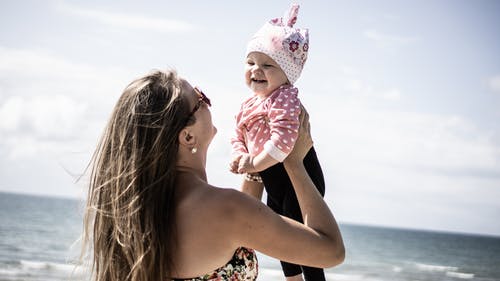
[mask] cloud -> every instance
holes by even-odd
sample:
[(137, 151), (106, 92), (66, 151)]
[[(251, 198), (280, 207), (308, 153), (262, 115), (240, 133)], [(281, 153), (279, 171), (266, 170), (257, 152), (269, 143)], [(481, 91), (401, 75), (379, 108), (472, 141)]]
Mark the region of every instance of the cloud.
[(355, 96), (359, 99), (364, 98), (370, 98), (379, 99), (387, 101), (397, 101), (401, 100), (402, 96), (401, 90), (396, 87), (386, 87), (379, 85), (375, 85), (363, 77), (362, 73), (354, 67), (350, 66), (341, 66), (338, 71), (338, 75), (334, 75), (337, 79), (339, 83), (342, 87), (343, 92), (345, 92)]
[(489, 79), (489, 86), (491, 90), (497, 93), (500, 93), (500, 75), (497, 75)]
[(73, 15), (92, 20), (107, 26), (129, 29), (136, 29), (147, 30), (157, 32), (189, 32), (195, 30), (195, 26), (184, 21), (160, 18), (156, 18), (149, 16), (134, 14), (115, 13), (98, 10), (79, 7), (63, 2), (59, 2), (56, 8), (63, 12)]
[(392, 47), (396, 47), (404, 45), (407, 45), (418, 41), (419, 39), (418, 37), (400, 36), (390, 35), (382, 33), (376, 30), (367, 30), (364, 32), (364, 36), (368, 39), (373, 41), (379, 47), (383, 48)]
[(94, 142), (117, 98), (124, 86), (126, 81), (134, 76), (125, 69), (115, 69), (84, 64), (71, 61), (59, 56), (53, 55), (44, 50), (14, 49), (0, 47), (0, 154), (5, 156), (11, 160), (19, 158), (27, 158), (43, 152), (61, 153), (67, 151), (80, 150), (91, 145), (82, 145), (84, 141)]
[(321, 112), (320, 120), (324, 118), (331, 120), (325, 128), (324, 123), (317, 122), (320, 132), (330, 132), (330, 136), (320, 136), (327, 139), (335, 139), (337, 146), (329, 149), (333, 154), (329, 158), (342, 157), (349, 161), (353, 161), (357, 167), (365, 165), (372, 166), (386, 166), (392, 169), (418, 171), (422, 173), (432, 172), (447, 177), (451, 174), (474, 177), (482, 177), (482, 175), (492, 175), (494, 170), (500, 176), (500, 146), (495, 141), (490, 133), (479, 130), (475, 125), (462, 117), (424, 113), (407, 112), (388, 110), (380, 111), (364, 107), (352, 106), (332, 109), (328, 112)]
[(401, 91), (397, 88), (381, 89), (380, 87), (376, 87), (367, 82), (357, 78), (352, 78), (344, 80), (344, 90), (352, 94), (361, 96), (368, 97), (390, 101), (399, 101), (401, 98)]
[(70, 95), (74, 96), (87, 97), (90, 95), (101, 100), (109, 98), (109, 94), (115, 91), (118, 84), (123, 84), (123, 77), (130, 76), (130, 72), (123, 69), (104, 67), (82, 63), (75, 62), (60, 56), (52, 54), (46, 50), (36, 49), (16, 49), (0, 47), (0, 95), (27, 96), (50, 94)]
[(46, 95), (29, 98), (14, 96), (7, 99), (4, 103), (0, 104), (0, 135), (2, 135), (0, 142), (2, 149), (5, 149), (9, 159), (13, 159), (32, 156), (43, 151), (58, 151), (76, 141), (81, 137), (82, 129), (85, 125), (86, 106), (67, 96), (51, 96)]
[(497, 199), (500, 193), (500, 145), (492, 132), (481, 128), (463, 116), (422, 112), (411, 112), (374, 106), (362, 96), (331, 96), (327, 104), (320, 98), (306, 100), (310, 116), (315, 147), (324, 172), (327, 185), (326, 199), (334, 208), (336, 215), (341, 221), (421, 228), (491, 233), (499, 232), (500, 228), (475, 228), (477, 217), (484, 213), (499, 214)]
[[(405, 104), (396, 102), (404, 98), (404, 93), (396, 85), (383, 86), (390, 83), (382, 81), (373, 81), (355, 66), (343, 66), (331, 75), (335, 80), (327, 83), (315, 92), (320, 98), (309, 100), (307, 95), (301, 98), (308, 106), (312, 120), (321, 120), (312, 122), (313, 130), (321, 133), (317, 140), (318, 144), (326, 143), (328, 153), (327, 158), (332, 160), (331, 166), (356, 171), (362, 168), (371, 174), (375, 167), (385, 166), (394, 173), (400, 173), (403, 169), (424, 175), (436, 175), (444, 177), (456, 176), (462, 178), (485, 178), (494, 179), (500, 177), (500, 145), (497, 131), (482, 128), (465, 116), (459, 115), (412, 111), (405, 109)], [(351, 160), (353, 167), (345, 164)], [(383, 175), (384, 178), (390, 179), (390, 175)]]
[(7, 101), (0, 105), (0, 132), (7, 134), (28, 134), (36, 136), (38, 138), (59, 138), (64, 139), (73, 137), (78, 130), (77, 121), (79, 121), (86, 109), (86, 105), (77, 102), (72, 98), (65, 96), (36, 96), (32, 98), (27, 98), (14, 96), (7, 99)]
[(395, 88), (382, 92), (382, 97), (387, 100), (390, 100), (397, 101), (401, 99), (401, 93), (399, 89)]

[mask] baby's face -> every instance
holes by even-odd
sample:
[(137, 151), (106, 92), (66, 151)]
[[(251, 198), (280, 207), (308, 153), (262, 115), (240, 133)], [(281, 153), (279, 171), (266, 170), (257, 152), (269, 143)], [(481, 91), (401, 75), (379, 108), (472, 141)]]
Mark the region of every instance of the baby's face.
[(276, 62), (272, 58), (261, 52), (252, 52), (247, 57), (245, 65), (245, 80), (248, 87), (251, 88), (254, 93), (262, 97), (266, 97), (283, 84), (287, 84), (288, 80), (284, 72)]

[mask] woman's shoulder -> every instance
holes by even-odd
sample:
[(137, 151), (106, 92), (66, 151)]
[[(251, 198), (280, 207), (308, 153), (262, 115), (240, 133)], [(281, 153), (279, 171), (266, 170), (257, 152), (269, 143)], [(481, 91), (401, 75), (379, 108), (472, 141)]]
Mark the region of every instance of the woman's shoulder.
[(205, 225), (206, 230), (224, 229), (225, 234), (231, 236), (229, 233), (240, 223), (244, 222), (246, 217), (251, 213), (252, 207), (260, 203), (256, 199), (233, 188), (224, 188), (207, 185), (203, 187), (199, 187), (195, 189), (197, 191), (191, 193), (178, 203), (178, 215), (184, 220), (186, 225)]
[(258, 201), (254, 198), (240, 191), (233, 188), (228, 188), (212, 186), (207, 191), (206, 197), (207, 201), (206, 203), (211, 205), (213, 207), (221, 210), (230, 214), (234, 214), (236, 210), (239, 210), (249, 205), (253, 205)]
[(254, 197), (233, 188), (223, 188), (215, 187), (211, 189), (210, 193), (207, 197), (207, 207), (212, 210), (211, 213), (214, 216), (219, 216), (225, 219), (219, 223), (224, 224), (225, 229), (234, 228), (238, 228), (247, 223), (255, 216), (266, 212), (268, 207)]

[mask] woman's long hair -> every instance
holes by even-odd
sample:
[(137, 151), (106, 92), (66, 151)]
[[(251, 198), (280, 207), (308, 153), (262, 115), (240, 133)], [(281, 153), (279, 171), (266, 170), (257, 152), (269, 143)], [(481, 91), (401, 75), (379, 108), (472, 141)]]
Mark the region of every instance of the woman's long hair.
[(188, 101), (181, 95), (182, 85), (175, 71), (155, 71), (128, 84), (117, 103), (90, 164), (91, 171), (87, 203), (84, 219), (84, 242), (83, 253), (91, 254), (93, 279), (101, 281), (118, 281), (131, 280), (135, 281), (168, 280), (174, 270), (172, 256), (176, 243), (175, 202), (176, 161), (179, 144), (178, 135), (186, 123), (189, 110)]

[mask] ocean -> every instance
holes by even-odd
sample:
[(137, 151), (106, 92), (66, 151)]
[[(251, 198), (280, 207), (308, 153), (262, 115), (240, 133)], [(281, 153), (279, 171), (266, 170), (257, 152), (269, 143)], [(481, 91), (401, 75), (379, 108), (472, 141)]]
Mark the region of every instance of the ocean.
[[(362, 280), (371, 281), (386, 281), (390, 280), (411, 281), (462, 280), (500, 281), (500, 237), (495, 237), (387, 228), (347, 224), (340, 224), (346, 248), (346, 260), (341, 266), (326, 270), (327, 280), (352, 281)], [(0, 192), (0, 281), (27, 280), (53, 281), (64, 280), (83, 280), (86, 274), (80, 269), (75, 269), (75, 263), (78, 259), (80, 249), (77, 241), (81, 233), (83, 203), (77, 200), (14, 194)], [(259, 280), (284, 280), (277, 261), (259, 253)]]

